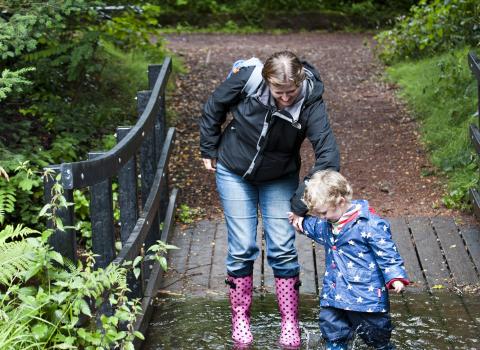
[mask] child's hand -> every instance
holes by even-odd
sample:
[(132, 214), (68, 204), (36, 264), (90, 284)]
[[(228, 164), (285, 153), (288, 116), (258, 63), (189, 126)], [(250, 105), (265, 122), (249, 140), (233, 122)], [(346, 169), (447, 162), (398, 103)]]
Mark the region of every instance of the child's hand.
[(392, 285), (392, 289), (397, 293), (399, 293), (404, 290), (405, 286), (403, 282), (399, 280), (395, 281), (394, 281)]
[(303, 233), (303, 225), (302, 225), (304, 217), (299, 216), (295, 214), (292, 212), (287, 212), (288, 216), (289, 222), (290, 223), (294, 226), (295, 230), (296, 230)]

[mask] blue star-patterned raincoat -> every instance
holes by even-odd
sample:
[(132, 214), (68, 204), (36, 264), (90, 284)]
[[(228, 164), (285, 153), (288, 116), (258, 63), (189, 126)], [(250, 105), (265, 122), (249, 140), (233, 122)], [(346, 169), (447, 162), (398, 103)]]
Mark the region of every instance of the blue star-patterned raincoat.
[(385, 284), (394, 279), (400, 279), (408, 282), (407, 275), (403, 264), (403, 260), (397, 251), (395, 244), (392, 240), (389, 223), (375, 214), (369, 211), (368, 201), (362, 200), (355, 200), (351, 204), (360, 204), (361, 208), (357, 217), (345, 225), (338, 235), (333, 236), (331, 224), (324, 220), (311, 216), (306, 216), (303, 222), (304, 233), (310, 238), (325, 246), (326, 260), (326, 270), (323, 281), (323, 288), (320, 302), (321, 306), (364, 312), (389, 312), (389, 299)]

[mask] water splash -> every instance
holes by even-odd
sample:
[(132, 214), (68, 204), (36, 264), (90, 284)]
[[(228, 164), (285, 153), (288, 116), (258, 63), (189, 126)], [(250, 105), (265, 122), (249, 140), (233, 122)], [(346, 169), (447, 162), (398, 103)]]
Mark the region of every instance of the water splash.
[[(395, 328), (391, 337), (398, 350), (416, 350), (420, 349), (439, 350), (449, 349), (462, 350), (480, 349), (480, 329), (478, 317), (480, 313), (480, 298), (472, 298), (464, 300), (469, 309), (468, 314), (456, 296), (446, 295), (430, 298), (429, 296), (412, 294), (405, 298), (392, 296), (392, 317)], [(234, 349), (234, 345), (230, 338), (230, 311), (227, 299), (189, 298), (177, 298), (162, 299), (155, 311), (143, 349), (148, 350), (168, 350), (173, 349), (194, 350), (219, 350)], [(263, 300), (255, 296), (252, 311), (252, 330), (255, 340), (249, 350), (281, 350), (277, 342), (280, 332), (280, 318), (274, 295), (267, 294)], [(300, 313), (302, 337), (302, 350), (311, 350), (324, 349), (324, 343), (318, 325), (318, 302), (314, 296), (301, 296)], [(369, 349), (357, 335), (351, 341), (349, 350), (365, 350)]]

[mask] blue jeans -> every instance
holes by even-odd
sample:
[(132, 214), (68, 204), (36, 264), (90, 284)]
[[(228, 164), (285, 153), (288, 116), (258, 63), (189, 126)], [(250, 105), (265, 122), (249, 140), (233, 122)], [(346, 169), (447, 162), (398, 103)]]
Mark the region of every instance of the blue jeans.
[(373, 313), (349, 311), (330, 307), (321, 307), (319, 319), (319, 323), (322, 334), (325, 340), (330, 343), (341, 343), (346, 344), (356, 333), (364, 340), (366, 344), (380, 350), (393, 350), (394, 346), (390, 343), (391, 333), (393, 328), (390, 315), (389, 313), (371, 312)]
[(288, 221), (287, 211), (291, 211), (290, 200), (298, 185), (298, 174), (259, 184), (253, 184), (245, 180), (240, 176), (235, 174), (218, 162), (216, 173), (217, 187), (223, 207), (228, 233), (228, 250), (226, 259), (227, 273), (234, 277), (244, 277), (253, 273), (253, 264), (259, 253), (256, 241), (258, 218), (258, 207), (262, 216), (266, 245), (267, 261), (272, 268), (275, 277), (293, 277), (299, 275), (299, 267), (297, 254), (295, 246), (295, 231)]

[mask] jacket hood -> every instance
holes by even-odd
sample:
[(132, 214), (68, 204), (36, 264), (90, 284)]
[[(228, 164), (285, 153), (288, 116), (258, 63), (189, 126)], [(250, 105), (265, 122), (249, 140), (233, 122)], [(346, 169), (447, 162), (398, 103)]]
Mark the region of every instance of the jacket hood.
[(308, 88), (307, 96), (305, 101), (305, 105), (308, 105), (320, 99), (321, 101), (324, 90), (324, 85), (321, 79), (319, 72), (309, 63), (305, 61), (302, 61), (307, 76)]

